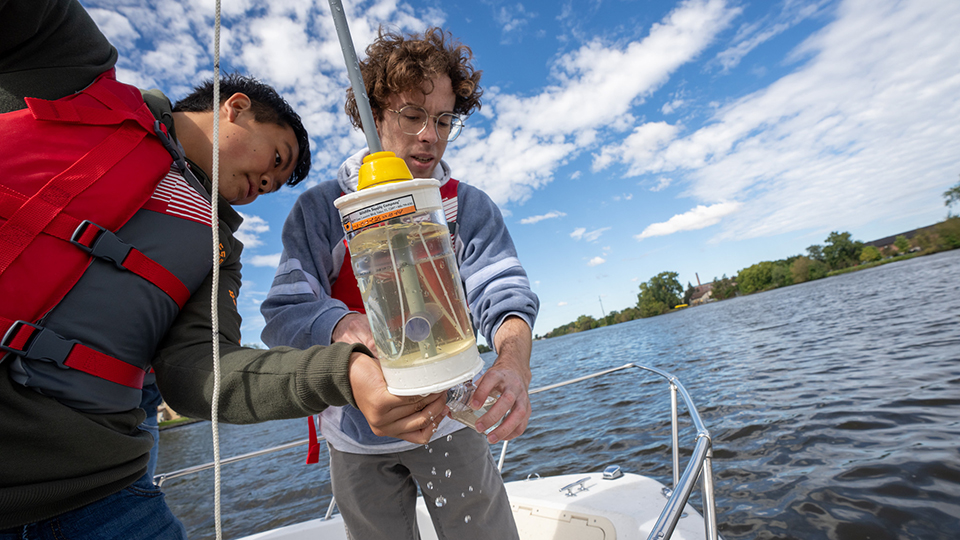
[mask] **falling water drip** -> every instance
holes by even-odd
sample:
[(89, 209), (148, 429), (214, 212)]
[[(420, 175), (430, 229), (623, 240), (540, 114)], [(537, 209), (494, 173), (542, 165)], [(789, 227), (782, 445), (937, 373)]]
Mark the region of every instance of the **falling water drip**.
[(446, 499), (442, 496), (438, 496), (435, 500), (435, 504), (437, 507), (441, 507), (445, 505), (446, 503)]
[(466, 523), (469, 523), (471, 521), (471, 517), (470, 515), (466, 515), (464, 519), (465, 524)]
[(453, 437), (452, 435), (447, 435), (446, 440), (448, 442), (452, 441)]
[(432, 490), (433, 488), (433, 484), (432, 482), (428, 482), (426, 486), (428, 488), (426, 489)]
[(445, 472), (445, 474), (446, 478), (450, 478), (452, 474), (452, 471), (449, 469), (448, 468)]

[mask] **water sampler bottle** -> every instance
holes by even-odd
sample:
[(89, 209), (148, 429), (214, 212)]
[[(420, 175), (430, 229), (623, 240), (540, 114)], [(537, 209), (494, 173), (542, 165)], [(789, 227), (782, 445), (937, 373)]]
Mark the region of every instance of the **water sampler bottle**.
[(393, 395), (421, 395), (442, 391), (473, 378), (483, 367), (470, 321), (437, 181), (433, 179), (413, 179), (404, 161), (390, 152), (376, 152), (363, 159), (357, 192), (339, 197), (334, 203), (340, 213), (349, 244), (353, 268), (378, 352), (379, 360), (388, 389)]

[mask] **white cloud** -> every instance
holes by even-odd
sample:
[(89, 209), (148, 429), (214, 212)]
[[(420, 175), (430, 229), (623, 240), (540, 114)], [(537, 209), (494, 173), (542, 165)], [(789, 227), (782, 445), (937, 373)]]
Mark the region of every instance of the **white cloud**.
[(606, 260), (601, 257), (597, 256), (589, 260), (587, 264), (592, 267), (600, 265), (606, 262)]
[(661, 109), (661, 112), (666, 115), (674, 112), (684, 104), (684, 100), (680, 99), (676, 99), (664, 104)]
[(610, 230), (610, 227), (606, 227), (587, 232), (586, 228), (581, 228), (576, 229), (570, 233), (570, 237), (576, 240), (584, 240), (590, 242), (595, 242), (605, 231)]
[(521, 219), (520, 224), (533, 224), (547, 219), (551, 219), (558, 218), (566, 216), (566, 214), (562, 212), (556, 211), (551, 211), (546, 214), (533, 216), (526, 218)]
[(562, 302), (558, 302), (557, 306), (560, 307), (562, 307), (568, 305), (568, 303), (564, 301), (560, 301)]
[(697, 230), (717, 224), (724, 217), (735, 212), (741, 207), (741, 203), (733, 202), (714, 204), (709, 207), (699, 206), (683, 214), (676, 215), (665, 222), (651, 224), (639, 234), (634, 237), (638, 240), (658, 236), (663, 236), (683, 231)]
[(593, 171), (599, 171), (618, 161), (630, 164), (634, 167), (624, 174), (625, 177), (638, 176), (654, 167), (659, 166), (662, 162), (661, 153), (674, 139), (680, 130), (678, 126), (672, 125), (665, 122), (651, 122), (639, 126), (619, 144), (606, 147), (601, 150), (600, 154), (595, 154), (592, 166)]
[(518, 40), (522, 30), (527, 26), (530, 20), (537, 17), (537, 14), (528, 12), (521, 2), (505, 6), (500, 6), (494, 10), (494, 19), (501, 28), (501, 43), (506, 44), (512, 42), (515, 36)]
[(253, 257), (249, 261), (251, 265), (259, 267), (276, 268), (279, 266), (282, 253), (274, 253), (276, 254), (262, 255), (257, 255)]
[[(836, 19), (797, 48), (789, 60), (805, 63), (767, 87), (718, 109), (710, 123), (687, 136), (654, 140), (654, 153), (621, 153), (619, 159), (629, 167), (627, 177), (640, 172), (681, 176), (688, 185), (687, 195), (708, 205), (736, 199), (745, 202), (738, 215), (724, 221), (718, 240), (767, 236), (807, 229), (833, 230), (857, 227), (870, 221), (921, 212), (932, 213), (946, 182), (957, 175), (956, 141), (960, 138), (960, 42), (956, 37), (956, 28), (960, 27), (960, 3), (930, 0), (911, 2), (848, 0), (836, 7)], [(604, 166), (619, 158), (604, 151)]]
[[(608, 45), (596, 40), (558, 58), (552, 67), (552, 77), (557, 82), (531, 97), (511, 95), (494, 88), (486, 89), (484, 113), (495, 119), (489, 133), (469, 129), (448, 152), (448, 161), (500, 205), (509, 201), (523, 202), (537, 189), (552, 181), (555, 170), (583, 151), (596, 145), (598, 128), (629, 129), (634, 120), (629, 111), (663, 84), (671, 73), (700, 54), (740, 10), (727, 7), (723, 0), (687, 0), (652, 27), (646, 37), (622, 46)], [(613, 155), (603, 158), (612, 161)]]
[(672, 179), (668, 177), (660, 177), (656, 186), (650, 188), (650, 191), (655, 192), (659, 192), (665, 189), (671, 185)]
[(104, 9), (90, 8), (88, 12), (97, 25), (112, 44), (119, 48), (125, 48), (134, 47), (136, 40), (140, 38), (140, 34), (132, 24), (128, 18), (118, 11)]
[(721, 66), (724, 71), (728, 71), (737, 65), (746, 55), (757, 47), (817, 13), (825, 2), (821, 0), (812, 4), (793, 2), (784, 2), (785, 11), (774, 21), (764, 21), (752, 22), (741, 27), (738, 31), (734, 45), (718, 53), (715, 59)]
[(262, 217), (251, 215), (247, 215), (238, 211), (244, 221), (234, 235), (237, 239), (241, 241), (246, 248), (250, 248), (258, 246), (263, 243), (258, 236), (269, 231), (269, 225)]

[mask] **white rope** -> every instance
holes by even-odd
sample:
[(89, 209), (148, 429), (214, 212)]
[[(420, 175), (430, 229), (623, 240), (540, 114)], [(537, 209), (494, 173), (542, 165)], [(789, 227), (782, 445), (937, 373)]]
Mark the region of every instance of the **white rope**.
[(211, 191), (212, 261), (211, 317), (212, 337), (213, 387), (211, 406), (212, 434), (213, 440), (215, 485), (214, 498), (216, 540), (222, 540), (221, 507), (221, 469), (218, 424), (220, 384), (218, 297), (219, 287), (220, 246), (218, 210), (219, 188), (219, 135), (220, 101), (220, 53), (219, 49), (220, 33), (220, 17), (221, 5), (220, 0), (216, 0), (214, 39), (213, 45), (214, 55), (213, 90), (213, 150)]

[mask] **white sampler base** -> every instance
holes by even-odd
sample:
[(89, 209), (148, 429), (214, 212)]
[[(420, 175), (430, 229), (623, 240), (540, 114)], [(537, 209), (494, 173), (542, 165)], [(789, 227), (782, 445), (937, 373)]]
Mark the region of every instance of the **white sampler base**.
[(463, 382), (473, 379), (482, 369), (484, 364), (475, 345), (475, 341), (471, 340), (471, 345), (460, 351), (449, 355), (441, 355), (431, 358), (430, 362), (422, 364), (399, 368), (392, 368), (381, 365), (388, 391), (392, 394), (398, 396), (425, 395), (446, 390)]

